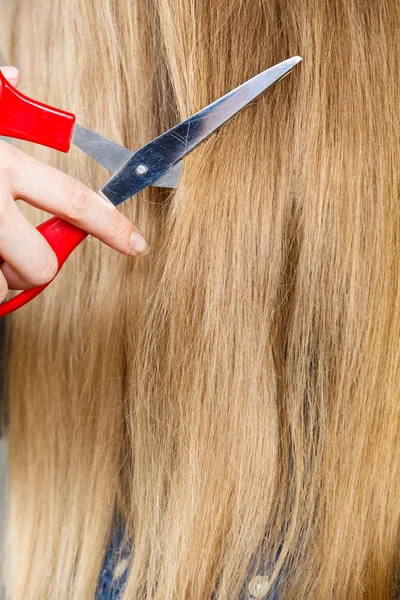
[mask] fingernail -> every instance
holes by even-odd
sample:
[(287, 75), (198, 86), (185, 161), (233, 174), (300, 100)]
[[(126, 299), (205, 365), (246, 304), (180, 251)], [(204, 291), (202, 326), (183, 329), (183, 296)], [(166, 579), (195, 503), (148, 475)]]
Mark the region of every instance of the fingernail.
[(19, 76), (19, 72), (17, 68), (13, 66), (5, 66), (0, 68), (3, 74), (7, 79), (12, 80), (17, 79)]
[(139, 232), (135, 231), (131, 233), (130, 240), (130, 246), (133, 250), (139, 254), (144, 255), (148, 253), (150, 249), (150, 248), (147, 242), (143, 236), (139, 233)]

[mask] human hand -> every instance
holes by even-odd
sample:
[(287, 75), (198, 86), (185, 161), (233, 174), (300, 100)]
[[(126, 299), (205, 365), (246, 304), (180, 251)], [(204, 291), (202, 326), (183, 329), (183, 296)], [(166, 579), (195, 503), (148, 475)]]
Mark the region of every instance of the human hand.
[[(9, 289), (26, 289), (49, 282), (57, 274), (58, 264), (56, 255), (46, 240), (23, 215), (14, 201), (20, 199), (35, 207), (62, 218), (99, 239), (112, 248), (126, 255), (146, 254), (149, 249), (147, 243), (134, 224), (121, 213), (108, 201), (76, 180), (55, 168), (37, 160), (8, 143), (0, 140), (0, 256), (5, 260), (0, 269), (0, 301), (4, 300)], [(4, 75), (12, 85), (17, 86), (19, 79), (19, 71), (14, 67), (0, 67)]]

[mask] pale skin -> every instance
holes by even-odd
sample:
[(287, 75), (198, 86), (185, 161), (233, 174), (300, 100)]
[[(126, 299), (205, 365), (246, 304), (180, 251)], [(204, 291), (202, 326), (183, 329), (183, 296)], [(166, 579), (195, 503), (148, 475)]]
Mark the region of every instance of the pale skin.
[[(23, 215), (14, 200), (22, 200), (37, 208), (42, 209), (66, 220), (87, 232), (122, 254), (134, 256), (147, 253), (149, 249), (148, 244), (135, 225), (111, 204), (86, 186), (62, 172), (30, 156), (5, 141), (0, 140), (0, 255), (5, 261), (0, 268), (0, 301), (4, 300), (9, 289), (26, 289), (49, 282), (55, 276), (58, 266), (56, 255), (45, 239)], [(15, 67), (7, 66), (0, 69), (13, 86), (17, 86), (19, 79), (19, 72)]]

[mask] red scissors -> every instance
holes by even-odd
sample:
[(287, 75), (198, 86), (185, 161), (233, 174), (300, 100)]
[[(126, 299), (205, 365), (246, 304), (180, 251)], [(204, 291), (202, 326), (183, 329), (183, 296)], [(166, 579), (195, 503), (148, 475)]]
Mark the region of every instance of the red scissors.
[[(153, 140), (135, 152), (129, 150), (94, 132), (75, 123), (75, 115), (33, 100), (17, 91), (0, 72), (0, 135), (26, 140), (65, 152), (74, 144), (113, 173), (97, 193), (104, 196), (116, 206), (148, 186), (177, 188), (184, 157), (271, 85), (285, 76), (302, 60), (296, 55), (261, 73)], [(58, 273), (71, 252), (83, 241), (88, 234), (59, 217), (53, 217), (36, 228), (44, 236), (58, 257)], [(0, 306), (0, 318), (23, 306), (38, 295), (48, 286), (50, 282), (21, 292)]]

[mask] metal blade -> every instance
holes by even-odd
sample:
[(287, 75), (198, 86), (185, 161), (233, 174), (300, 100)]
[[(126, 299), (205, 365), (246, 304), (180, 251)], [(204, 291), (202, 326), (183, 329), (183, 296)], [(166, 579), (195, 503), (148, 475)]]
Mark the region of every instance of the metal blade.
[(116, 173), (135, 153), (127, 149), (91, 130), (81, 126), (75, 122), (71, 142), (84, 152), (100, 164), (113, 173)]
[(153, 183), (151, 187), (156, 187), (177, 188), (179, 181), (183, 165), (183, 159), (181, 161), (175, 164), (171, 170), (167, 172), (167, 174)]
[[(71, 142), (100, 164), (113, 173), (117, 172), (135, 153), (119, 145), (105, 137), (75, 123)], [(159, 187), (176, 188), (179, 180), (182, 168), (182, 163), (178, 163), (169, 173), (154, 183), (154, 187)]]
[(212, 133), (228, 121), (236, 114), (271, 85), (284, 77), (301, 61), (301, 57), (296, 56), (282, 62), (254, 77), (237, 88), (144, 146), (133, 155), (118, 172), (113, 175), (104, 185), (100, 191), (116, 206), (146, 187), (161, 179), (171, 170), (174, 165), (206, 139)]

